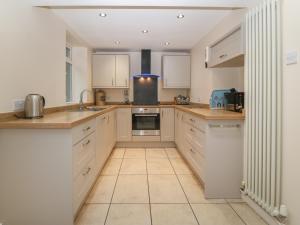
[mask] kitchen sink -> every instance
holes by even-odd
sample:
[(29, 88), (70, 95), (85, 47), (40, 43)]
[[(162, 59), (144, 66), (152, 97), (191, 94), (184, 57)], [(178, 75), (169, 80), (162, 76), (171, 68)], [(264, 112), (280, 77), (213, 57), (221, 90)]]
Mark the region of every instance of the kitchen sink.
[(82, 109), (78, 109), (80, 108), (70, 110), (70, 112), (77, 112), (92, 111), (101, 111), (105, 109), (106, 109), (106, 107), (94, 106), (87, 106), (89, 107), (85, 107)]

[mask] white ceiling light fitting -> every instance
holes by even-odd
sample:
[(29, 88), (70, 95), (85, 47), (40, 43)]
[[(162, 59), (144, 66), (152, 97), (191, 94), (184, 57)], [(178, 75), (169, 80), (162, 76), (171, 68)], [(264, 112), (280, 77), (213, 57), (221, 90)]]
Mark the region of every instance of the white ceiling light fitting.
[(170, 42), (165, 42), (164, 45), (166, 46), (170, 45)]
[(149, 30), (145, 29), (141, 31), (143, 32), (141, 33), (147, 34), (145, 33), (149, 33)]
[(121, 44), (120, 43), (120, 41), (115, 41), (114, 43), (117, 45)]
[(179, 19), (183, 19), (184, 18), (184, 14), (181, 13), (177, 15), (178, 20)]
[(106, 17), (107, 15), (107, 14), (102, 12), (98, 14), (100, 15), (98, 16), (102, 17)]

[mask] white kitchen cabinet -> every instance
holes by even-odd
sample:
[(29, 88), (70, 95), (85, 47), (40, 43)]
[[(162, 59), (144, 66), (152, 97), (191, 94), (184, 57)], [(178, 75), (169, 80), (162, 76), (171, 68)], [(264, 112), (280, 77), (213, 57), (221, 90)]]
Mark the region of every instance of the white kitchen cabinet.
[(132, 140), (132, 119), (131, 108), (119, 108), (121, 109), (117, 109), (117, 141), (120, 142), (128, 142)]
[(105, 88), (114, 87), (115, 85), (115, 78), (116, 70), (115, 59), (115, 55), (93, 55), (92, 65), (93, 79), (93, 87)]
[(209, 48), (209, 52), (208, 65), (209, 68), (220, 67), (239, 67), (244, 66), (244, 46), (243, 31), (242, 27), (239, 27), (218, 41)]
[(204, 193), (206, 198), (240, 198), (240, 184), (242, 180), (243, 144), (243, 121), (229, 120), (205, 120), (186, 112), (181, 111), (182, 115), (176, 113), (178, 117), (176, 125), (180, 130), (175, 136), (175, 140), (177, 147), (204, 185)]
[(175, 118), (174, 116), (175, 112), (174, 108), (161, 108), (161, 141), (166, 142), (170, 142), (174, 141), (175, 137)]
[(129, 85), (129, 70), (130, 72), (129, 65), (129, 56), (127, 55), (116, 55), (116, 77), (115, 82), (116, 80), (115, 86), (118, 87), (123, 87), (127, 88)]
[(129, 88), (129, 75), (130, 71), (129, 60), (129, 55), (118, 55), (106, 54), (108, 55), (100, 54), (94, 54), (92, 62), (93, 80), (93, 88)]
[(162, 61), (163, 86), (163, 88), (190, 88), (191, 84), (191, 63), (190, 56), (188, 55), (164, 55)]

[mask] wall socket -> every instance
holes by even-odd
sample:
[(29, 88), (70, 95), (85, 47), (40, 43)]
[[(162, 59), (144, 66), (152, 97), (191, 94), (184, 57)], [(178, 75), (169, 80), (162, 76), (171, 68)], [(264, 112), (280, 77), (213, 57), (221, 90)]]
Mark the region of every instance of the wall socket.
[(21, 99), (17, 99), (19, 100), (13, 100), (13, 110), (16, 111), (22, 111), (24, 110), (24, 106), (25, 100)]

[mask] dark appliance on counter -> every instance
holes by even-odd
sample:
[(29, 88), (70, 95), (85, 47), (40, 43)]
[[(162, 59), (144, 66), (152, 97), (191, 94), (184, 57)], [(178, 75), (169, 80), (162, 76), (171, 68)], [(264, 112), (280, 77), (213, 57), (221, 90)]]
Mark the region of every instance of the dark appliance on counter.
[(160, 109), (158, 108), (133, 108), (132, 111), (132, 135), (135, 136), (160, 136)]
[(133, 104), (136, 105), (157, 105), (158, 103), (158, 75), (151, 74), (151, 50), (142, 50), (141, 53), (141, 74), (137, 75), (134, 76), (134, 80), (133, 84), (134, 88), (134, 100)]
[(230, 93), (224, 93), (225, 103), (225, 110), (229, 111), (240, 112), (244, 109), (244, 92), (237, 92), (234, 88), (230, 90)]

